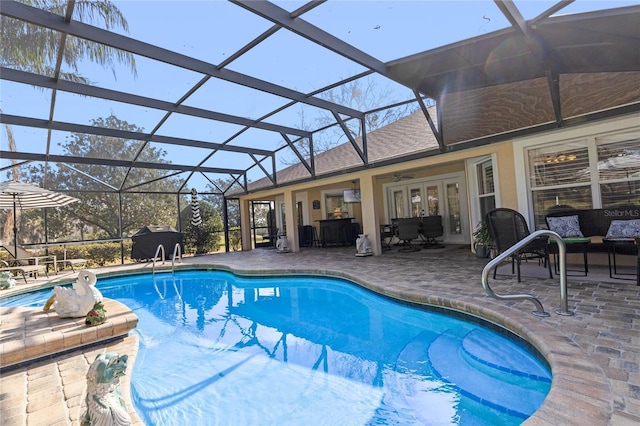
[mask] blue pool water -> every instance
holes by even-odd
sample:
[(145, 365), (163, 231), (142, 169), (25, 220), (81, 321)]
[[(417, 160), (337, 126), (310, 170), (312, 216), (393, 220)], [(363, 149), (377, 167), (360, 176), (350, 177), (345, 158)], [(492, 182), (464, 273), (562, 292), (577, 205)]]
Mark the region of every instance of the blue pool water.
[[(393, 302), (340, 279), (313, 277), (240, 277), (220, 271), (190, 271), (173, 274), (138, 275), (98, 280), (98, 287), (104, 295), (128, 305), (138, 316), (139, 354), (131, 373), (132, 397), (140, 417), (149, 425), (201, 424), (205, 425), (517, 425), (539, 408), (551, 386), (550, 370), (522, 344), (481, 325), (440, 313), (424, 310)], [(52, 292), (48, 291), (3, 301), (1, 305), (42, 306)]]

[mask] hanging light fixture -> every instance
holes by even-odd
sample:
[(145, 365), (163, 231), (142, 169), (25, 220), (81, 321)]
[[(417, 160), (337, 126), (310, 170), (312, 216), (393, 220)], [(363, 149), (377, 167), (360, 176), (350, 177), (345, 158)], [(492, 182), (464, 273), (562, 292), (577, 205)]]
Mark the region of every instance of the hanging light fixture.
[(568, 154), (560, 153), (555, 156), (549, 155), (545, 156), (544, 163), (548, 164), (557, 163), (561, 163), (567, 161), (572, 161), (576, 159), (578, 157), (574, 154)]

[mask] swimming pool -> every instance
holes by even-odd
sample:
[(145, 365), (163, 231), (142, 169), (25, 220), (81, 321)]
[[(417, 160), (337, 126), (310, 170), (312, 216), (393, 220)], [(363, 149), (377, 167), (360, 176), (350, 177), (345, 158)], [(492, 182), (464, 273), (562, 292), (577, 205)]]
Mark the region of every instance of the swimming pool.
[[(140, 350), (131, 374), (132, 399), (140, 416), (148, 425), (159, 424), (335, 424), (348, 425), (387, 424), (519, 424), (538, 409), (550, 389), (551, 378), (548, 368), (521, 344), (483, 326), (436, 312), (426, 311), (390, 301), (343, 280), (314, 277), (240, 277), (220, 271), (189, 271), (172, 274), (138, 275), (99, 280), (98, 286), (105, 296), (126, 303), (139, 317)], [(51, 292), (47, 291), (2, 303), (7, 304), (42, 306)]]

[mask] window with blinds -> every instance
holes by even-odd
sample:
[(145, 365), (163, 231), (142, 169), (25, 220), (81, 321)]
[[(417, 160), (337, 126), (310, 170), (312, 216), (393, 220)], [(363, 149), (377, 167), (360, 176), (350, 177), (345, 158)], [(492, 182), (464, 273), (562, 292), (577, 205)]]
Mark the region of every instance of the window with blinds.
[(540, 188), (563, 185), (572, 185), (578, 183), (590, 183), (589, 155), (586, 140), (570, 144), (565, 144), (534, 149), (529, 151), (529, 168), (532, 172), (531, 177), (531, 188)]
[[(530, 183), (536, 226), (540, 228), (545, 226), (545, 216), (558, 206), (585, 209), (593, 208), (594, 204), (603, 208), (630, 205), (640, 205), (640, 129), (628, 132), (594, 137), (579, 141), (530, 149), (527, 153), (530, 175)], [(589, 158), (590, 146), (595, 158)]]
[(491, 159), (477, 165), (476, 167), (478, 186), (478, 193), (480, 205), (480, 209), (481, 217), (484, 218), (487, 212), (495, 208), (496, 207), (495, 200), (495, 189), (493, 167)]
[(622, 134), (605, 136), (596, 138), (597, 152), (597, 165), (601, 198), (603, 207), (610, 207), (628, 204), (640, 205), (640, 131)]
[(589, 153), (587, 140), (537, 148), (528, 151), (528, 157), (534, 214), (537, 228), (545, 227), (545, 216), (559, 206), (567, 206), (578, 209), (587, 209), (593, 206), (591, 191), (591, 173), (589, 159)]

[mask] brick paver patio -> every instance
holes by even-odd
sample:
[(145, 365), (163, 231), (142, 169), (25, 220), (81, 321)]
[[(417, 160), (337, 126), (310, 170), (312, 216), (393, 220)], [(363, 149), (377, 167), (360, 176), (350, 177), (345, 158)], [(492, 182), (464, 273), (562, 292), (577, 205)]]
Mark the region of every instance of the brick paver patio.
[[(524, 265), (521, 284), (511, 274), (511, 265), (500, 266), (497, 280), (489, 280), (495, 293), (528, 293), (537, 297), (551, 316), (542, 319), (531, 314), (535, 307), (529, 302), (506, 302), (487, 297), (481, 287), (480, 276), (486, 260), (476, 258), (466, 247), (449, 246), (444, 249), (405, 253), (394, 250), (375, 257), (356, 257), (353, 248), (305, 249), (298, 253), (281, 254), (269, 249), (186, 258), (179, 268), (198, 266), (219, 268), (254, 274), (315, 273), (346, 277), (371, 290), (408, 301), (442, 306), (485, 318), (531, 341), (550, 363), (554, 377), (551, 391), (544, 404), (525, 424), (534, 425), (640, 425), (640, 288), (632, 281), (610, 280), (606, 268), (591, 266), (588, 277), (568, 277), (568, 306), (575, 316), (561, 316), (552, 312), (560, 306), (559, 279), (545, 279), (546, 269), (535, 264)], [(126, 339), (5, 370), (0, 380), (1, 417), (3, 425), (46, 424), (78, 424), (86, 370), (98, 351), (113, 350), (134, 355), (138, 340), (133, 336)], [(98, 274), (130, 272), (141, 269), (150, 270), (149, 263), (94, 269)], [(15, 338), (3, 328), (1, 342), (3, 346)], [(28, 286), (53, 285), (42, 282)], [(68, 282), (71, 276), (57, 278)], [(10, 294), (6, 289), (0, 295)]]

